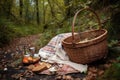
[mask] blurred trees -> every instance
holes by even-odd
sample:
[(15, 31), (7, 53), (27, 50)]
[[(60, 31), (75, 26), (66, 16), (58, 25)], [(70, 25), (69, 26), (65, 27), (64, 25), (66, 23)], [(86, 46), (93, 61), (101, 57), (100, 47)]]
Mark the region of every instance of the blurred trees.
[[(20, 23), (20, 21), (23, 25), (23, 23), (27, 24), (31, 23), (33, 24), (44, 25), (47, 26), (45, 25), (57, 24), (54, 26), (60, 26), (61, 22), (62, 23), (69, 18), (74, 15), (75, 11), (75, 9), (77, 9), (77, 7), (75, 7), (79, 4), (78, 3), (82, 1), (83, 0), (1, 0), (0, 3), (0, 17), (5, 17), (7, 19), (12, 19), (12, 20), (17, 22)], [(78, 5), (80, 6), (80, 4)]]
[[(120, 23), (119, 25), (120, 19), (120, 1), (118, 0), (1, 0), (0, 3), (0, 24), (2, 23), (1, 27), (3, 25), (8, 26), (10, 25), (7, 25), (7, 22), (13, 22), (19, 24), (26, 24), (28, 25), (33, 24), (38, 26), (43, 31), (51, 29), (55, 31), (60, 28), (68, 29), (68, 27), (71, 27), (71, 22), (72, 24), (73, 17), (76, 12), (77, 11), (82, 8), (88, 6), (92, 7), (95, 10), (99, 13), (101, 20), (102, 21), (106, 18), (110, 17), (109, 22), (109, 24), (107, 24), (108, 28), (112, 34), (116, 35), (117, 33), (118, 37), (119, 37)], [(82, 19), (82, 15), (76, 19), (80, 19), (78, 20), (76, 20), (79, 24), (79, 20), (81, 20), (80, 23), (83, 22), (83, 25), (80, 26), (85, 26), (87, 19), (85, 15)], [(93, 22), (92, 24), (94, 24)], [(103, 15), (104, 14), (106, 15)]]
[(40, 23), (39, 12), (39, 4), (38, 6), (39, 2), (38, 0), (35, 0), (36, 8), (36, 20), (38, 25)]
[[(31, 28), (29, 27), (31, 26), (25, 26), (26, 28), (23, 28), (22, 25), (34, 25), (42, 31), (40, 32), (43, 32), (51, 29), (53, 33), (57, 32), (57, 29), (61, 28), (68, 29), (69, 26), (71, 26), (70, 21), (73, 18), (74, 14), (81, 4), (79, 3), (82, 1), (83, 3), (83, 0), (5, 0), (1, 0), (0, 3), (0, 27), (1, 31), (0, 36), (0, 45), (4, 45), (6, 43), (7, 45), (7, 42), (11, 41), (11, 39), (15, 36), (13, 35), (18, 35), (19, 33), (20, 30), (24, 30), (29, 31), (27, 28)], [(17, 27), (19, 28), (17, 31)], [(30, 34), (32, 33), (34, 32), (30, 32)], [(20, 33), (21, 35), (22, 31)], [(11, 26), (12, 24), (12, 28)], [(16, 34), (17, 32), (18, 34)]]
[[(99, 0), (1, 0), (0, 3), (0, 17), (5, 17), (7, 19), (13, 19), (11, 20), (18, 22), (19, 24), (19, 22), (26, 24), (32, 23), (33, 24), (43, 25), (43, 27), (46, 26), (53, 25), (54, 23), (54, 26), (63, 26), (64, 22), (64, 21), (68, 21), (68, 19), (72, 18), (76, 12), (77, 11), (83, 7), (87, 6), (91, 6), (93, 8), (97, 10), (99, 9), (103, 9), (107, 7), (110, 7), (110, 9), (112, 4), (113, 6), (112, 5), (112, 9), (113, 7), (116, 8), (118, 4), (119, 6), (119, 1), (117, 0), (111, 1), (113, 0), (101, 0), (103, 1)], [(110, 13), (112, 13), (111, 11)]]
[(11, 9), (12, 11), (13, 1), (15, 0), (1, 0), (0, 3), (0, 16), (5, 15), (7, 19), (11, 17), (9, 16), (13, 16), (12, 12)]

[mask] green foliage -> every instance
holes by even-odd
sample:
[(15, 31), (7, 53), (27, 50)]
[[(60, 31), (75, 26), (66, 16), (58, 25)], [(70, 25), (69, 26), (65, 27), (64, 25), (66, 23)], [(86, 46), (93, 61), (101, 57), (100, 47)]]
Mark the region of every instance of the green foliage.
[(5, 19), (1, 19), (0, 22), (0, 47), (2, 47), (9, 43), (10, 41), (16, 37), (20, 37), (29, 35), (41, 33), (42, 31), (40, 26), (37, 26), (32, 24), (26, 25), (28, 24), (23, 25), (19, 24), (18, 26), (18, 24), (14, 24), (14, 23), (10, 21)]
[(119, 4), (120, 2), (119, 0), (101, 0), (103, 1), (99, 0), (92, 0), (91, 7), (95, 9), (96, 10), (105, 8), (109, 6), (114, 6)]
[(109, 51), (108, 58), (111, 59), (115, 59), (115, 60), (119, 59), (120, 55), (120, 47), (109, 47)]
[(111, 47), (112, 47), (118, 43), (118, 40), (112, 40), (112, 38), (109, 42), (108, 46)]
[[(110, 68), (106, 69), (104, 74), (103, 75), (98, 77), (97, 80), (120, 80), (120, 76), (119, 78), (120, 74), (120, 62), (119, 64), (120, 60), (120, 47), (110, 47), (109, 50), (108, 58), (111, 59), (113, 59), (117, 61), (117, 62), (112, 63), (112, 66)], [(113, 42), (114, 44), (114, 41)]]
[(114, 14), (112, 15), (110, 20), (106, 23), (106, 28), (108, 31), (108, 42), (109, 40), (111, 43), (111, 39), (114, 40), (120, 40), (120, 34), (119, 36), (120, 32), (119, 33), (120, 29), (120, 22), (119, 24), (120, 19), (120, 15), (118, 13), (120, 13), (120, 12), (114, 12), (117, 14)]
[(15, 35), (14, 36), (15, 30), (10, 27), (2, 21), (0, 21), (0, 47), (5, 45), (6, 44), (7, 44), (12, 40)]
[(120, 74), (120, 63), (115, 63), (107, 70), (106, 70), (103, 76), (97, 79), (98, 80), (120, 80), (120, 76), (119, 78)]
[[(114, 13), (111, 17), (111, 25), (113, 28), (113, 30), (111, 32), (114, 37), (112, 38), (116, 39), (120, 39), (120, 34), (119, 36), (120, 32), (120, 11), (118, 11), (114, 12)], [(120, 8), (119, 7), (119, 9), (120, 9)]]
[(20, 37), (34, 34), (38, 34), (38, 33), (42, 32), (39, 26), (31, 25), (33, 24), (29, 25), (25, 24), (26, 25), (15, 25), (17, 24), (13, 25), (12, 23), (11, 27), (14, 28), (15, 32), (16, 30), (16, 36), (19, 36)]
[[(120, 60), (120, 47), (110, 47), (109, 50), (108, 58), (111, 59), (113, 59), (117, 61), (117, 62), (112, 63), (112, 66), (110, 68), (106, 69), (104, 74), (103, 75), (98, 77), (97, 80), (120, 80), (120, 76), (119, 78), (120, 74), (120, 62), (119, 64)], [(118, 41), (112, 41), (112, 43), (116, 43)]]
[[(93, 0), (92, 4), (91, 5), (92, 8), (96, 10), (100, 10), (101, 12), (105, 14), (105, 16), (110, 18), (111, 19), (107, 20), (107, 22), (103, 24), (105, 25), (107, 30), (108, 30), (108, 39), (111, 43), (111, 39), (114, 40), (120, 40), (120, 34), (119, 36), (120, 32), (119, 33), (120, 29), (120, 22), (119, 24), (120, 20), (120, 10), (119, 12), (120, 8), (120, 1), (118, 0), (112, 0), (114, 1), (108, 0), (101, 0), (103, 1), (99, 0)], [(101, 15), (100, 17), (102, 17)]]
[(120, 61), (120, 56), (116, 59), (119, 61)]
[(41, 47), (45, 46), (52, 38), (58, 34), (62, 33), (71, 32), (71, 26), (65, 26), (62, 28), (56, 28), (48, 29), (39, 36), (41, 36), (38, 42), (37, 43), (38, 46)]
[(51, 39), (52, 35), (51, 31), (47, 32), (46, 32), (42, 34), (41, 35), (41, 36), (38, 42), (37, 43), (38, 46), (41, 47), (45, 46), (49, 41)]

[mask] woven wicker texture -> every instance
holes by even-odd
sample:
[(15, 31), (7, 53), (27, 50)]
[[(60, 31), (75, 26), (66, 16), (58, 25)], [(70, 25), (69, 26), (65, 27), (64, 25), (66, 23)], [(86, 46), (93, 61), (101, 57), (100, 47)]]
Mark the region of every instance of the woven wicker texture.
[[(106, 56), (108, 51), (107, 46), (107, 31), (106, 29), (102, 29), (100, 20), (97, 14), (90, 8), (85, 8), (83, 9), (78, 11), (75, 15), (73, 20), (72, 29), (72, 36), (68, 37), (62, 41), (62, 44), (64, 49), (68, 55), (71, 61), (78, 63), (80, 63), (85, 64), (90, 63), (94, 61), (102, 58)], [(99, 25), (99, 29), (89, 30), (90, 31), (81, 32), (79, 36), (79, 34), (74, 34), (74, 26), (76, 18), (79, 12), (80, 14), (80, 12), (84, 10), (88, 10), (92, 12), (96, 17)]]

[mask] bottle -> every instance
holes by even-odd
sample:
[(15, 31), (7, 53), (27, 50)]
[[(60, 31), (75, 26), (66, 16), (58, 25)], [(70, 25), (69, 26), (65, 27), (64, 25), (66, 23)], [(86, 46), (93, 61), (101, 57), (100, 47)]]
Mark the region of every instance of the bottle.
[(32, 57), (34, 57), (35, 51), (35, 47), (30, 47), (29, 50)]

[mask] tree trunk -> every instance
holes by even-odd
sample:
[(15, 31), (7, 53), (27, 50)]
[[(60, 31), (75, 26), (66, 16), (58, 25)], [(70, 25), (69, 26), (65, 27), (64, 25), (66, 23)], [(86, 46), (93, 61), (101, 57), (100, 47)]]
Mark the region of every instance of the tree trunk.
[(51, 14), (53, 18), (55, 18), (55, 14), (53, 10), (53, 6), (51, 4), (50, 0), (48, 0), (49, 5), (51, 10)]
[(20, 6), (19, 10), (19, 14), (22, 19), (23, 15), (23, 0), (19, 0), (19, 4)]
[(43, 24), (45, 24), (45, 3), (44, 5), (45, 1), (43, 0)]
[(38, 6), (39, 2), (40, 1), (36, 0), (36, 19), (38, 26), (40, 22), (39, 15), (39, 4)]
[(24, 20), (25, 18), (25, 23), (29, 23), (30, 19), (29, 18), (30, 11), (29, 10), (30, 4), (29, 0), (25, 0), (25, 13)]
[(66, 18), (70, 18), (71, 14), (71, 10), (72, 8), (70, 6), (70, 1), (73, 1), (71, 0), (64, 0), (64, 3), (67, 8), (66, 9)]
[(7, 0), (9, 1), (4, 1), (4, 5), (2, 5), (6, 8), (5, 9), (4, 11), (8, 12), (6, 14), (5, 12), (7, 19), (10, 19), (11, 14), (10, 16), (13, 3), (13, 0)]

